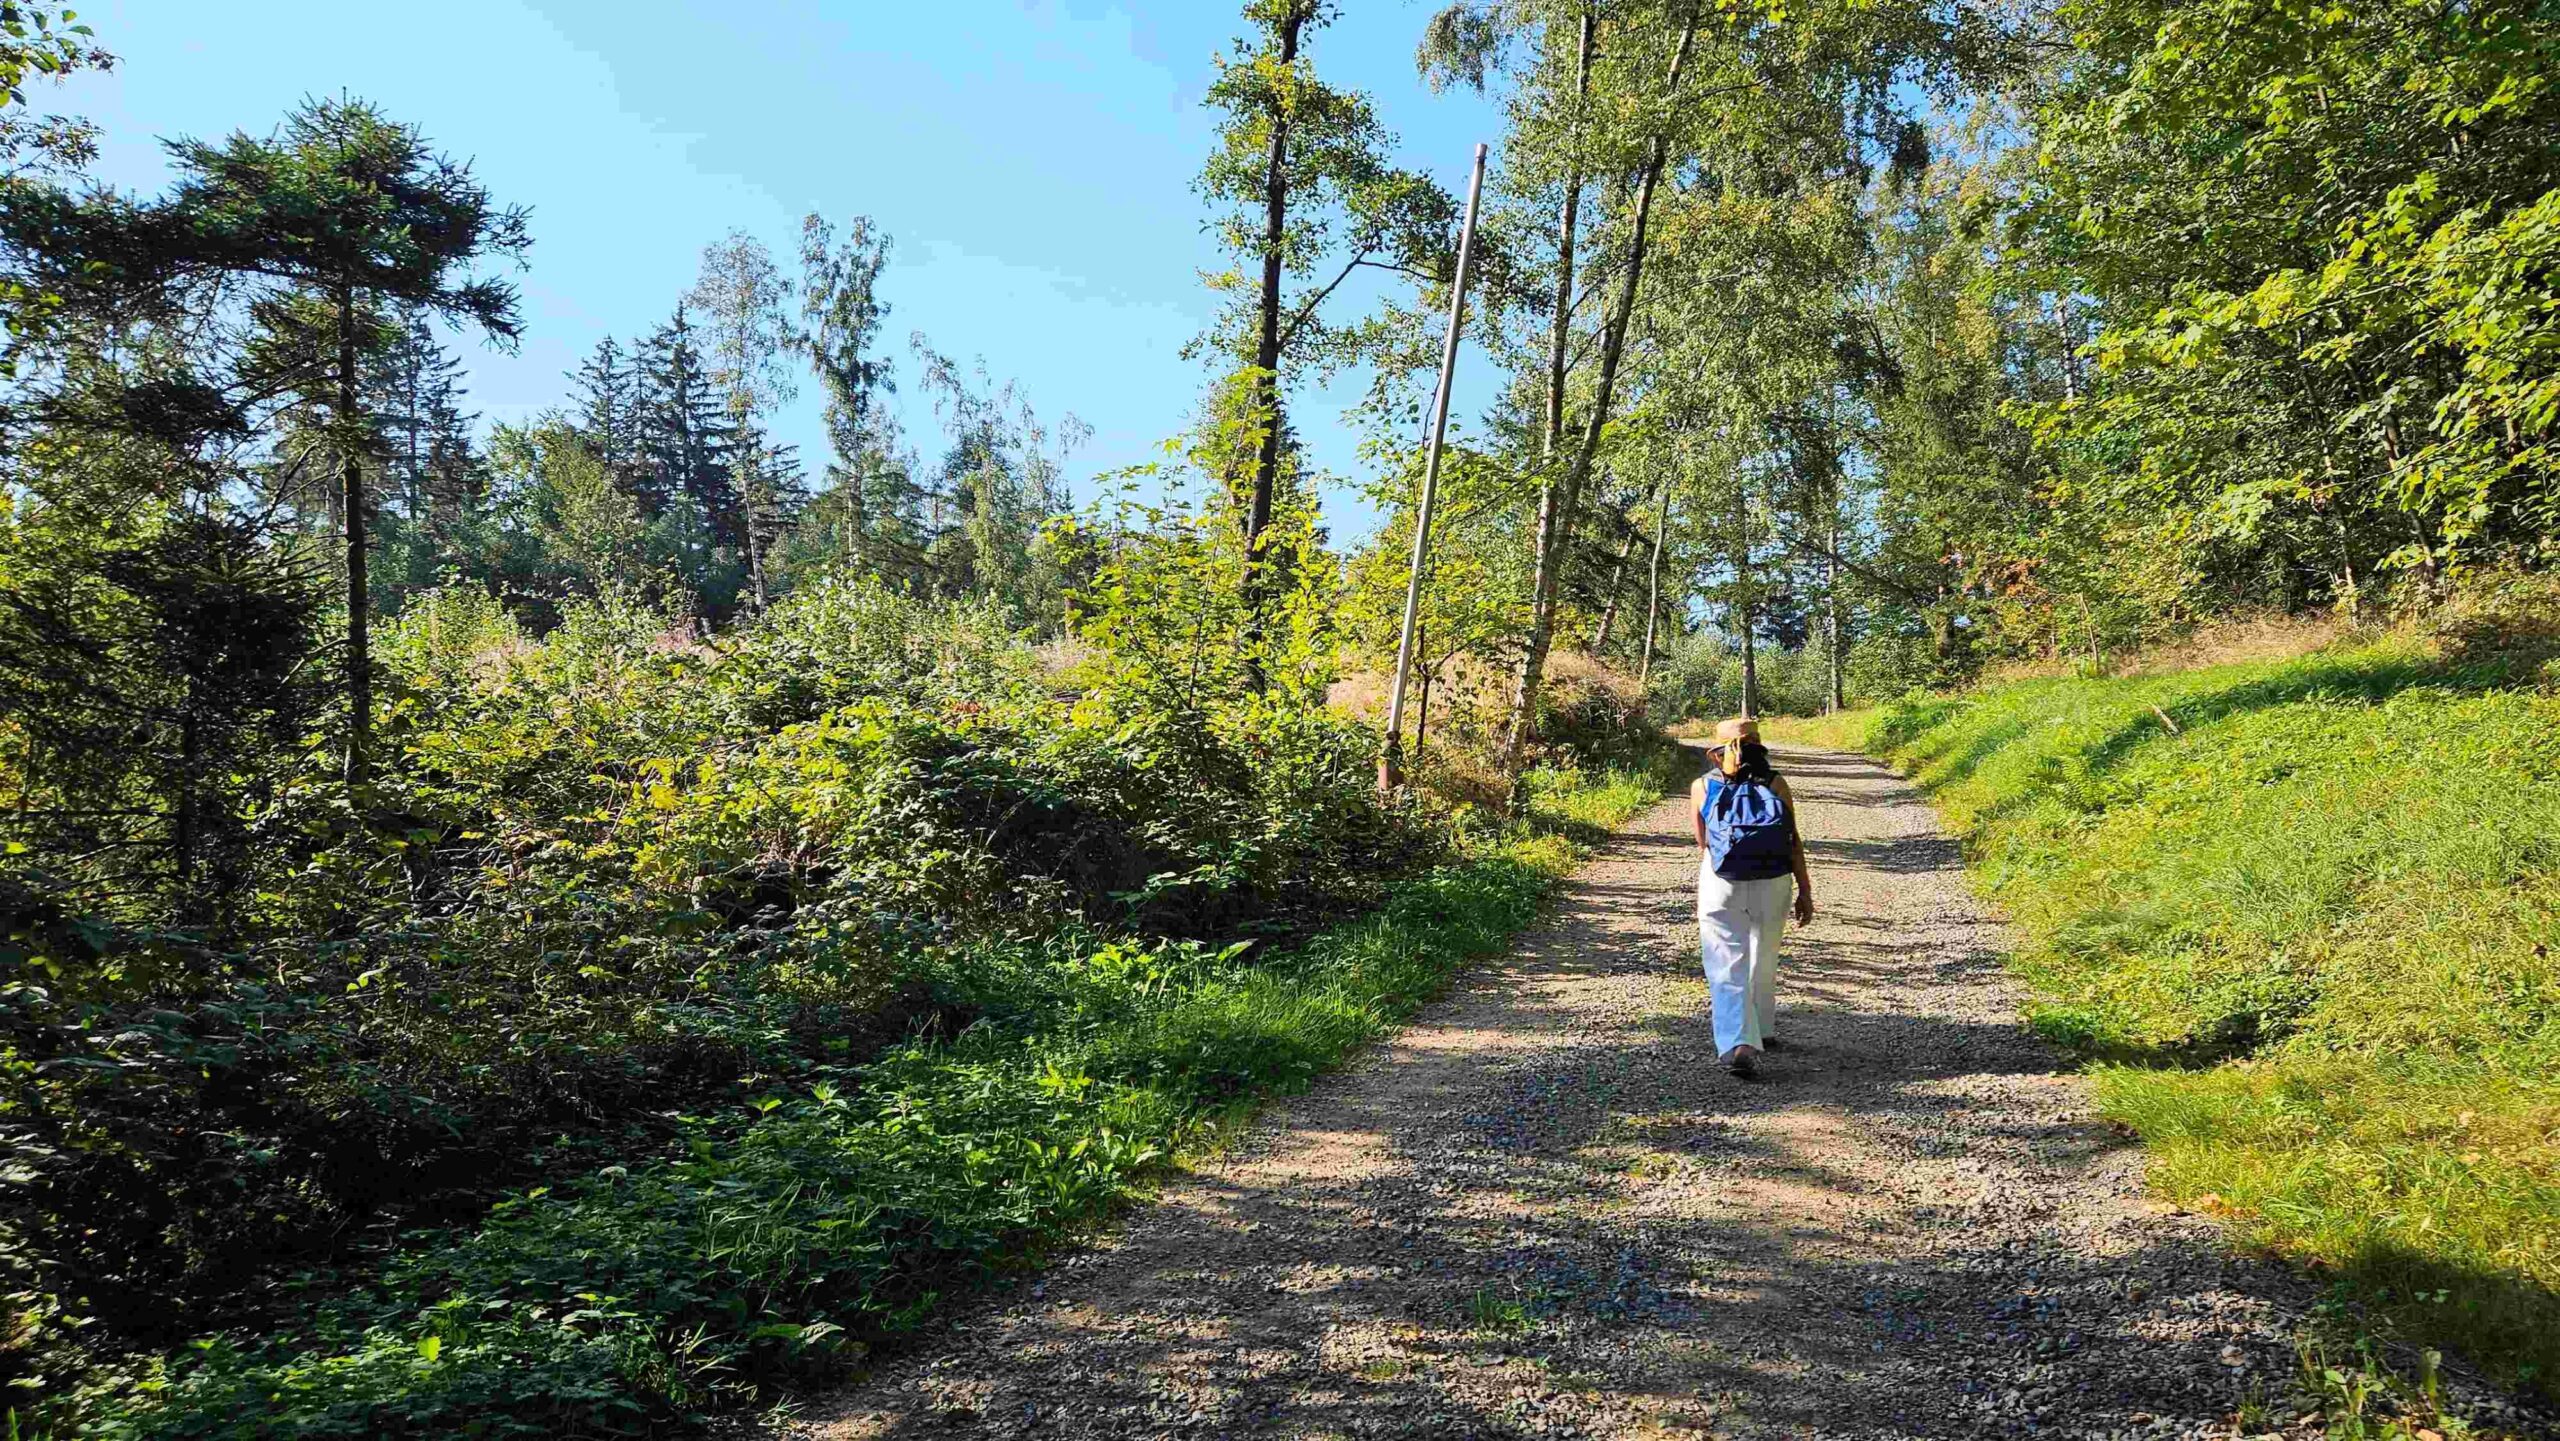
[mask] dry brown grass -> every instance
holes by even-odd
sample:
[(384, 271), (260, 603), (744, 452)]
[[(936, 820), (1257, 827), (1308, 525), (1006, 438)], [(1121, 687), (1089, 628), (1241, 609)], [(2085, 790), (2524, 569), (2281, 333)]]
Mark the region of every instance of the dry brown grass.
[(2289, 616), (2270, 614), (2215, 621), (2177, 640), (2138, 652), (2113, 668), (2116, 674), (2157, 674), (2239, 663), (2280, 661), (2305, 655), (2347, 639), (2368, 627), (2332, 611)]
[(2426, 636), (2449, 653), (2471, 660), (2503, 659), (2523, 671), (2539, 670), (2537, 678), (2544, 686), (2560, 685), (2560, 574), (2531, 574), (2508, 571), (2475, 576), (2445, 602), (2416, 619)]
[[(2182, 637), (2107, 660), (2106, 674), (2119, 677), (2165, 674), (2232, 664), (2284, 661), (2339, 645), (2371, 642), (2393, 633), (2417, 637), (2442, 653), (2477, 658), (2504, 657), (2529, 670), (2560, 657), (2560, 576), (2491, 570), (2467, 577), (2441, 599), (2404, 605), (2385, 616), (2352, 617), (2333, 611), (2249, 614), (2211, 622)], [(2059, 657), (2008, 663), (1986, 673), (1986, 683), (2086, 673), (2080, 657)]]
[[(1497, 808), (1506, 803), (1511, 783), (1497, 760), (1513, 678), (1509, 667), (1462, 657), (1445, 664), (1430, 689), (1426, 733), (1413, 777), (1418, 786), (1448, 803)], [(1561, 706), (1589, 692), (1605, 695), (1614, 704), (1634, 712), (1642, 708), (1642, 690), (1633, 677), (1583, 652), (1559, 650), (1550, 655), (1545, 681), (1551, 702)], [(1375, 725), (1383, 724), (1388, 699), (1388, 676), (1383, 667), (1353, 671), (1334, 683), (1327, 693), (1328, 708)], [(1413, 725), (1423, 699), (1419, 687), (1407, 690), (1407, 725)]]
[(677, 619), (650, 640), (648, 648), (654, 654), (683, 656), (694, 660), (705, 661), (716, 659), (719, 653), (698, 631), (696, 623), (689, 618)]
[[(1499, 722), (1510, 680), (1507, 669), (1461, 656), (1442, 665), (1430, 688), (1430, 731), (1436, 738), (1447, 724), (1462, 730), (1489, 730)], [(1388, 701), (1388, 674), (1383, 667), (1350, 672), (1334, 683), (1327, 693), (1328, 708), (1376, 724), (1382, 724)], [(1419, 673), (1407, 691), (1408, 721), (1422, 698)]]
[[(1509, 668), (1461, 656), (1443, 666), (1431, 688), (1432, 730), (1439, 731), (1444, 712), (1483, 721), (1495, 717), (1507, 704), (1513, 676)], [(1633, 676), (1581, 651), (1557, 650), (1550, 655), (1545, 674), (1545, 688), (1561, 702), (1581, 690), (1600, 691), (1625, 708), (1641, 708), (1644, 693)], [(1328, 708), (1375, 723), (1382, 722), (1388, 699), (1387, 673), (1381, 667), (1350, 672), (1334, 683), (1327, 693)], [(1408, 706), (1419, 701), (1419, 689), (1408, 689)]]
[(1327, 709), (1375, 724), (1381, 723), (1388, 701), (1387, 674), (1382, 670), (1364, 670), (1351, 673), (1334, 682), (1326, 693)]
[(1581, 651), (1557, 651), (1550, 657), (1547, 673), (1547, 684), (1562, 691), (1578, 685), (1605, 692), (1622, 705), (1631, 708), (1640, 708), (1643, 702), (1643, 691), (1634, 676), (1613, 667), (1603, 660)]
[[(2360, 628), (2343, 616), (2325, 612), (2294, 615), (2266, 612), (2213, 621), (2181, 637), (2129, 653), (2104, 655), (2105, 673), (2114, 676), (2164, 673), (2232, 663), (2282, 660), (2320, 650), (2357, 632)], [(2087, 655), (2083, 653), (2016, 659), (1991, 666), (1982, 677), (1984, 684), (2087, 674)]]
[(1085, 642), (1072, 636), (1063, 636), (1040, 643), (1032, 649), (1042, 675), (1053, 679), (1080, 670), (1099, 653)]

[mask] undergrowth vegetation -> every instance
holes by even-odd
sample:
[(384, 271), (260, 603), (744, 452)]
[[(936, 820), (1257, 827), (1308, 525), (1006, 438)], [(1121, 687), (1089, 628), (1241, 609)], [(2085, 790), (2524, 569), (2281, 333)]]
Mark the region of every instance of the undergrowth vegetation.
[(2550, 1394), (2560, 1389), (2560, 939), (2560, 680), (2544, 592), (2522, 625), (2486, 619), (2425, 633), (2366, 634), (2305, 656), (2160, 674), (2020, 681), (1957, 697), (1921, 697), (1824, 724), (1824, 738), (1864, 746), (1907, 767), (1966, 841), (1980, 882), (2019, 927), (2036, 1029), (2093, 1057), (2101, 1106), (2153, 1148), (2155, 1183), (2186, 1204), (2227, 1218), (2239, 1235), (2331, 1273), (2375, 1316), (2416, 1337), (2446, 1341)]
[(847, 1364), (911, 1326), (947, 1292), (1033, 1260), (1265, 1092), (1302, 1085), (1526, 921), (1585, 833), (1661, 793), (1660, 775), (1562, 765), (1530, 774), (1525, 823), (1375, 793), (1375, 732), (1281, 692), (1184, 706), (1144, 668), (1099, 653), (1058, 671), (985, 612), (849, 585), (812, 588), (733, 639), (705, 645), (637, 604), (582, 603), (539, 640), (475, 590), (427, 596), (382, 637), (391, 692), (375, 806), (399, 824), (348, 825), (323, 755), (261, 803), (248, 898), (219, 923), (179, 932), (121, 923), (21, 857), (1, 870), (17, 975), (0, 997), (9, 1060), (0, 1080), (18, 1170), (3, 1194), (10, 1327), (1, 1341), (21, 1435), (94, 1436), (660, 1435)]

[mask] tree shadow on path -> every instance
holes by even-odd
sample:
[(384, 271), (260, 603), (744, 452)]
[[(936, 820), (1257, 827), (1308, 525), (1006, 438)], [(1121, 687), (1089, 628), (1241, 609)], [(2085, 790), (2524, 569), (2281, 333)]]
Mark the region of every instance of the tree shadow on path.
[(839, 1401), (821, 1432), (841, 1436), (1311, 1437), (2205, 1435), (2250, 1398), (2282, 1391), (2309, 1292), (2282, 1270), (2223, 1252), (2207, 1225), (2141, 1203), (2138, 1156), (2094, 1119), (2061, 1054), (2021, 1030), (1995, 931), (1963, 888), (1958, 859), (1907, 788), (1865, 761), (1791, 753), (1784, 761), (1806, 806), (1824, 914), (1791, 941), (1781, 991), (1782, 1050), (1749, 1085), (1716, 1068), (1696, 956), (1693, 851), (1685, 801), (1669, 801), (1613, 840), (1513, 954), (1465, 976), (1410, 1032), (1276, 1112), (1244, 1145), (1048, 1276), (935, 1323), (921, 1347)]

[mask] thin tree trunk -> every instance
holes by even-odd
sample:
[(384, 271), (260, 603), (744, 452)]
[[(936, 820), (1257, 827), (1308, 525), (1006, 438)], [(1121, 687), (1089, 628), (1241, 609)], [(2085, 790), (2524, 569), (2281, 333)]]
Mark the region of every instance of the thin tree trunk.
[(368, 548), (364, 483), (357, 455), (356, 346), (352, 287), (341, 285), (337, 290), (338, 354), (336, 418), (342, 433), (341, 504), (344, 516), (348, 619), (344, 662), (349, 711), (344, 777), (350, 796), (369, 779), (371, 716), (369, 637)]
[(428, 498), (425, 490), (419, 446), (420, 413), (416, 367), (412, 367), (407, 396), (406, 438), (408, 451), (406, 485), (410, 519), (423, 526), (429, 518)]
[(1595, 654), (1605, 651), (1620, 609), (1620, 598), (1625, 574), (1637, 534), (1631, 525), (1626, 530), (1615, 558), (1605, 594), (1606, 598), (1602, 617), (1595, 631), (1592, 647)]
[[(2310, 508), (2332, 521), (2342, 565), (2341, 595), (2348, 603), (2350, 620), (2359, 618), (2362, 610), (2361, 597), (2350, 546), (2350, 535), (2342, 507), (2332, 509), (2328, 501), (2334, 500), (2339, 489), (2337, 465), (2329, 433), (2325, 427), (2315, 422), (2314, 429), (2318, 435), (2323, 477), (2327, 487), (2326, 499), (2321, 492), (2314, 492)], [(2316, 389), (2306, 387), (2305, 401), (2316, 411), (2325, 409), (2323, 398)]]
[(1737, 485), (1736, 506), (1736, 591), (1734, 609), (1742, 647), (1742, 675), (1740, 713), (1746, 720), (1756, 715), (1757, 676), (1756, 672), (1755, 609), (1751, 592), (1752, 580), (1747, 494)]
[(769, 606), (769, 597), (762, 542), (759, 532), (756, 491), (758, 466), (762, 458), (760, 447), (748, 454), (738, 473), (738, 480), (741, 528), (746, 549), (755, 611), (761, 616)]
[[(2404, 510), (2402, 514), (2405, 525), (2413, 541), (2422, 553), (2418, 568), (2428, 599), (2432, 602), (2439, 577), (2439, 569), (2424, 528), (2415, 516)], [(2396, 419), (2386, 415), (2382, 424), (2382, 436), (2395, 479), (2403, 469), (2406, 463), (2400, 430)]]
[(2069, 295), (2057, 294), (2053, 312), (2058, 337), (2062, 347), (2059, 370), (2066, 401), (2077, 401), (2080, 391), (2079, 360), (2072, 339), (2074, 316)]
[(1656, 647), (1657, 628), (1660, 609), (1660, 581), (1671, 484), (1667, 478), (1661, 483), (1649, 570), (1646, 630), (1639, 670), (1639, 689), (1643, 689), (1648, 683)]
[[(1244, 598), (1248, 628), (1259, 637), (1265, 582), (1262, 542), (1273, 512), (1283, 424), (1279, 383), (1282, 290), (1288, 191), (1289, 122), (1284, 112), (1271, 114), (1265, 185), (1265, 208), (1258, 324), (1252, 385), (1255, 421), (1262, 427), (1254, 463), (1244, 538)], [(1285, 70), (1294, 64), (1310, 6), (1292, 2), (1279, 20), (1279, 66)], [(1248, 682), (1259, 692), (1265, 682), (1258, 645), (1248, 645), (1244, 659)]]
[[(1534, 707), (1538, 672), (1543, 667), (1564, 534), (1572, 524), (1566, 484), (1557, 467), (1563, 448), (1582, 180), (1578, 151), (1568, 166), (1558, 227), (1558, 264), (1551, 316), (1543, 418), (1541, 464), (1546, 472), (1532, 544), (1532, 659), (1524, 659), (1504, 754), (1515, 767), (1519, 747), (1525, 743), (1526, 713)], [(1587, 96), (1596, 35), (1596, 20), (1587, 6), (1582, 16), (1577, 50), (1575, 139), (1579, 138), (1580, 110)]]
[(2440, 576), (2438, 564), (2434, 556), (2430, 539), (2416, 516), (2403, 510), (2403, 520), (2412, 542), (2422, 552), (2418, 569), (2428, 602), (2434, 601)]
[[(1419, 774), (1427, 730), (1427, 723), (1433, 672), (1427, 663), (1421, 667), (1418, 710), (1412, 752), (1414, 771)], [(1417, 634), (1417, 650), (1423, 638)]]
[(1830, 499), (1829, 536), (1825, 581), (1828, 628), (1828, 677), (1826, 713), (1836, 713), (1845, 708), (1845, 662), (1842, 606), (1840, 601), (1838, 552), (1840, 546), (1839, 499), (1835, 493)]
[(857, 565), (865, 560), (869, 532), (868, 497), (867, 489), (869, 461), (867, 457), (858, 461), (849, 476), (848, 513), (848, 554)]
[(1478, 143), (1474, 151), (1466, 211), (1461, 233), (1438, 383), (1429, 420), (1424, 469), (1414, 517), (1414, 535), (1383, 745), (1377, 775), (1382, 793), (1399, 786), (1397, 767), (1401, 709), (1410, 667), (1422, 641), (1421, 596), (1429, 571), (1429, 544), (1444, 448), (1446, 424), (1453, 397), (1455, 368), (1463, 332), (1464, 307), (1488, 146)]
[[(1657, 135), (1653, 142), (1637, 188), (1625, 271), (1611, 311), (1603, 323), (1602, 344), (1591, 407), (1550, 513), (1542, 509), (1540, 555), (1532, 600), (1532, 623), (1513, 698), (1505, 752), (1505, 766), (1518, 776), (1529, 736), (1553, 630), (1557, 565), (1563, 535), (1569, 533), (1581, 485), (1591, 471), (1610, 411), (1612, 393), (1641, 278), (1651, 203), (1668, 159), (1669, 137)], [(1666, 94), (1676, 94), (1695, 37), (1695, 16), (1685, 24), (1666, 79)]]
[[(1578, 217), (1583, 184), (1578, 152), (1568, 166), (1558, 231), (1558, 265), (1551, 314), (1543, 435), (1543, 458), (1551, 465), (1562, 441), (1578, 232)], [(1587, 98), (1590, 72), (1595, 50), (1595, 18), (1587, 6), (1581, 18), (1577, 51), (1574, 137), (1578, 140), (1581, 108)]]
[(1740, 713), (1744, 719), (1756, 718), (1757, 683), (1754, 609), (1748, 601), (1739, 602), (1743, 660), (1740, 705)]

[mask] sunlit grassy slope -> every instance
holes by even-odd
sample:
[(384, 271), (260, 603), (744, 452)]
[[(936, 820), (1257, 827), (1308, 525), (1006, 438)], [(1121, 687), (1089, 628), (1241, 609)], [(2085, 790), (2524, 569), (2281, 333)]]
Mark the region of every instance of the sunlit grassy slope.
[(2091, 1057), (2102, 1106), (2154, 1148), (2154, 1183), (2185, 1203), (2226, 1216), (2240, 1236), (2334, 1273), (2413, 1336), (2445, 1339), (2549, 1394), (2560, 1380), (2560, 945), (2560, 699), (2533, 657), (2469, 658), (2407, 638), (2287, 659), (2121, 679), (2025, 681), (1789, 727), (1782, 739), (1868, 748), (1912, 773), (1966, 844), (1980, 884), (2017, 926), (2035, 1028)]

